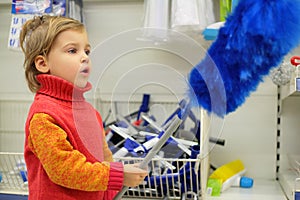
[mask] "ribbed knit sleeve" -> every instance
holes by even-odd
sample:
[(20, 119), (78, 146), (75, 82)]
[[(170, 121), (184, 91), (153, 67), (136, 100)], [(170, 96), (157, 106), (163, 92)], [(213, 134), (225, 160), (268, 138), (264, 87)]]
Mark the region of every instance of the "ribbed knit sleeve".
[(115, 162), (111, 162), (110, 165), (110, 170), (109, 175), (110, 173), (108, 185), (108, 190), (118, 190), (122, 187), (123, 183), (123, 179), (120, 179), (120, 177), (123, 177), (123, 165), (121, 163)]
[(29, 129), (28, 144), (32, 151), (39, 159), (49, 178), (55, 183), (68, 188), (86, 191), (98, 191), (115, 190), (119, 190), (122, 188), (123, 178), (123, 165), (120, 163), (103, 161), (105, 162), (94, 162), (96, 163), (87, 162), (86, 157), (80, 152), (74, 149), (73, 147), (67, 139), (67, 135), (65, 131), (55, 124), (55, 120), (49, 115), (41, 113), (35, 113), (30, 122)]

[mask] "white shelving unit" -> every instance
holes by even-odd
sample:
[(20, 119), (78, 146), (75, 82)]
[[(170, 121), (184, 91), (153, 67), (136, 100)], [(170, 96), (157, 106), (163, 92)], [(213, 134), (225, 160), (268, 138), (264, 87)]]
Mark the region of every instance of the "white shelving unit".
[(299, 149), (300, 133), (299, 113), (300, 103), (300, 77), (293, 77), (289, 84), (280, 87), (278, 105), (278, 131), (277, 135), (278, 139), (277, 148), (277, 160), (278, 164), (277, 175), (278, 180), (268, 180), (262, 179), (258, 180), (254, 180), (254, 187), (249, 189), (237, 188), (231, 188), (222, 193), (220, 197), (208, 197), (209, 200), (229, 200), (233, 199), (246, 200), (259, 200), (263, 199), (282, 200), (295, 200), (295, 192), (298, 191), (296, 187), (296, 179), (300, 177), (300, 147)]
[(295, 192), (298, 190), (295, 186), (296, 180), (299, 176), (300, 164), (299, 166), (300, 158), (300, 153), (299, 142), (298, 144), (300, 136), (299, 132), (300, 128), (299, 121), (300, 89), (300, 77), (294, 77), (290, 83), (280, 88), (279, 108), (278, 123), (278, 140), (280, 144), (279, 156), (279, 160), (278, 179), (281, 186), (284, 192), (289, 200), (294, 200)]
[(221, 194), (221, 196), (217, 197), (209, 197), (208, 200), (234, 200), (232, 199), (241, 200), (286, 200), (285, 194), (284, 193), (281, 188), (279, 183), (278, 182), (273, 180), (269, 180), (259, 179), (260, 180), (255, 180), (253, 188), (248, 189), (246, 188), (242, 188), (234, 187), (230, 188)]

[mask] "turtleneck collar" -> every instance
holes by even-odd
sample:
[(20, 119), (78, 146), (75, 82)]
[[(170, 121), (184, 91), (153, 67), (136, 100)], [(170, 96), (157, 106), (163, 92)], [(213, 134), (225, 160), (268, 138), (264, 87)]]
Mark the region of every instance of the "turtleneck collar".
[(36, 77), (37, 79), (41, 85), (40, 89), (36, 92), (38, 93), (47, 95), (55, 98), (58, 99), (66, 101), (81, 101), (85, 100), (84, 95), (85, 92), (90, 91), (92, 87), (91, 83), (87, 83), (86, 87), (82, 88), (77, 87), (73, 84), (63, 79), (62, 78), (47, 74), (40, 74)]

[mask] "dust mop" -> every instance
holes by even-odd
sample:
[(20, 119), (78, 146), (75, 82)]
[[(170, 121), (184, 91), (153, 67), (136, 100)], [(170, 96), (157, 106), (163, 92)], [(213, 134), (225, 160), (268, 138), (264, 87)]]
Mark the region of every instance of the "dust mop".
[(204, 59), (191, 70), (188, 80), (190, 85), (187, 93), (195, 106), (199, 106), (210, 112), (222, 117), (229, 113), (234, 111), (245, 102), (246, 98), (254, 91), (263, 80), (265, 76), (269, 74), (270, 70), (281, 63), (285, 55), (298, 46), (300, 39), (300, 0), (240, 0), (238, 4), (231, 14), (227, 17), (224, 25), (220, 28), (217, 39), (210, 46)]

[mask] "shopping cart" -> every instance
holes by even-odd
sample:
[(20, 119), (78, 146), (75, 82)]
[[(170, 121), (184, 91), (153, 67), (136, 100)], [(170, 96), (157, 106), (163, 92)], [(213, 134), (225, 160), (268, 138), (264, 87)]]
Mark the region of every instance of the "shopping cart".
[[(204, 191), (206, 187), (207, 173), (209, 167), (208, 158), (208, 151), (207, 146), (208, 142), (208, 138), (206, 133), (208, 129), (208, 120), (204, 119), (207, 115), (201, 110), (200, 118), (202, 122), (201, 129), (202, 134), (200, 136), (199, 150), (201, 155), (196, 158), (174, 157), (167, 154), (166, 152), (164, 156), (159, 157), (155, 157), (149, 162), (148, 166), (149, 174), (144, 180), (144, 182), (137, 187), (129, 188), (123, 196), (122, 199), (191, 199), (205, 199), (205, 195)], [(22, 153), (14, 153), (0, 152), (0, 171), (2, 178), (0, 185), (0, 194), (7, 194), (28, 195), (28, 190), (26, 169)], [(139, 157), (120, 157), (115, 159), (124, 163), (141, 163), (143, 158)], [(165, 107), (172, 106), (176, 106), (177, 104), (166, 103)]]
[(28, 188), (27, 175), (26, 166), (24, 160), (23, 153), (22, 153), (0, 152), (0, 193), (5, 194), (13, 194), (24, 195), (28, 195)]

